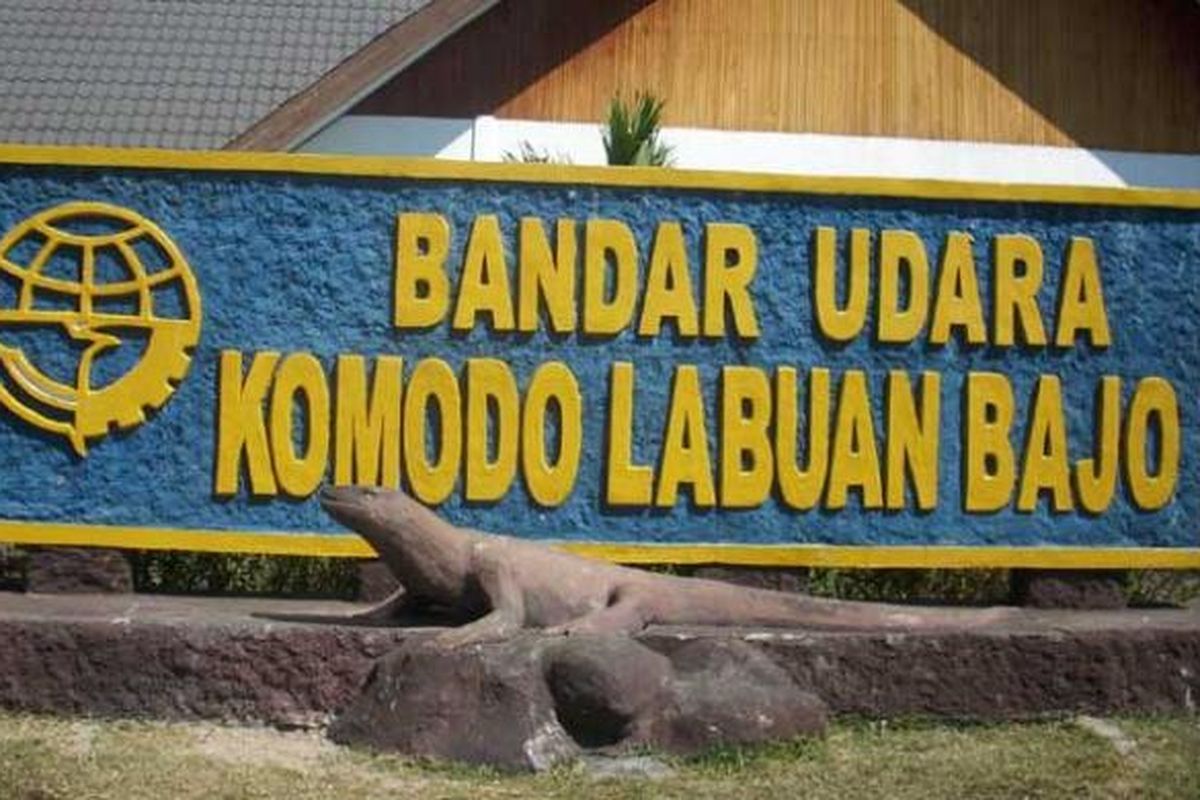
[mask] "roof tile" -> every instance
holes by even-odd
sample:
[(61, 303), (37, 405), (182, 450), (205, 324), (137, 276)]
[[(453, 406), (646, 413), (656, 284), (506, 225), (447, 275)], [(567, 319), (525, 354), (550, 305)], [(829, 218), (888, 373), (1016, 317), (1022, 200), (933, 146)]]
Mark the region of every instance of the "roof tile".
[(217, 148), (229, 141), (389, 28), (428, 4), (429, 0), (0, 0), (0, 142), (60, 143)]

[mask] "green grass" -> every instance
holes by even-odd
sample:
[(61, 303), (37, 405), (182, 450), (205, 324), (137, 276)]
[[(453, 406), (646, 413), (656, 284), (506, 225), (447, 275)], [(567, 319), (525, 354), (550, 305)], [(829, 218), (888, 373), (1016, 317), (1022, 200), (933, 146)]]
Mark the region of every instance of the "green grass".
[(1200, 798), (1200, 722), (1195, 718), (1119, 718), (1113, 721), (1137, 744), (1130, 756), (1120, 756), (1109, 742), (1066, 721), (997, 725), (957, 725), (926, 722), (836, 724), (824, 739), (786, 743), (750, 750), (721, 750), (699, 758), (669, 760), (676, 774), (665, 779), (595, 779), (578, 765), (536, 776), (512, 776), (485, 769), (422, 763), (398, 757), (356, 752), (333, 746), (314, 733), (190, 724), (79, 720), (0, 714), (0, 797), (21, 800), (65, 798), (272, 798), (377, 797), (482, 798), (525, 797), (666, 798), (744, 797), (821, 799), (855, 797), (918, 798)]

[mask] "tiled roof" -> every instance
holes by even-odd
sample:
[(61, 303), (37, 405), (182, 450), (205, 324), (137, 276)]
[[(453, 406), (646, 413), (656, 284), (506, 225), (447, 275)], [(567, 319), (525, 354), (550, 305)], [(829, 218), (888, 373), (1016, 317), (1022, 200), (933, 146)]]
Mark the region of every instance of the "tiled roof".
[(427, 0), (0, 0), (0, 143), (220, 148), (396, 23), (428, 4)]

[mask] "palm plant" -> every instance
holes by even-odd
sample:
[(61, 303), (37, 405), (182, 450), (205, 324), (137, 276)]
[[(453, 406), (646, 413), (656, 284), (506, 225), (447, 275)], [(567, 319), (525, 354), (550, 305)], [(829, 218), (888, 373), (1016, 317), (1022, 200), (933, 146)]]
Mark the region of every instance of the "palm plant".
[(648, 93), (639, 92), (635, 97), (632, 109), (619, 95), (610, 102), (607, 125), (602, 131), (603, 141), (609, 165), (651, 166), (670, 166), (672, 162), (671, 147), (659, 141), (660, 118), (664, 102)]

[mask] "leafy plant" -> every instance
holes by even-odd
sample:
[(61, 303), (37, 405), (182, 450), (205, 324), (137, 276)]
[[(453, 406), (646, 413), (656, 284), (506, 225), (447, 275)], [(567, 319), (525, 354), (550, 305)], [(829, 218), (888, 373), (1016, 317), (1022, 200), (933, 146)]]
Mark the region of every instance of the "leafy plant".
[(517, 163), (568, 164), (572, 163), (570, 157), (562, 154), (551, 155), (547, 150), (537, 148), (527, 140), (522, 140), (519, 144), (519, 150), (515, 152), (506, 150), (501, 157), (504, 162)]
[(661, 113), (665, 102), (646, 92), (638, 92), (631, 108), (619, 95), (613, 98), (609, 107), (607, 125), (601, 130), (608, 165), (649, 166), (669, 166), (673, 163), (672, 148), (659, 140)]
[(24, 555), (18, 548), (7, 544), (0, 544), (0, 591), (20, 590), (24, 588)]
[(1009, 593), (1009, 573), (1005, 570), (963, 569), (892, 569), (869, 570), (825, 568), (810, 570), (807, 589), (814, 595), (856, 600), (890, 602), (946, 602), (970, 604), (994, 604), (1007, 602)]
[(1134, 570), (1129, 573), (1129, 579), (1125, 587), (1129, 603), (1134, 606), (1181, 606), (1200, 598), (1200, 571), (1192, 570)]
[(358, 586), (355, 560), (317, 557), (245, 555), (164, 551), (142, 551), (131, 553), (135, 590), (140, 592), (215, 595), (257, 595), (354, 599)]

